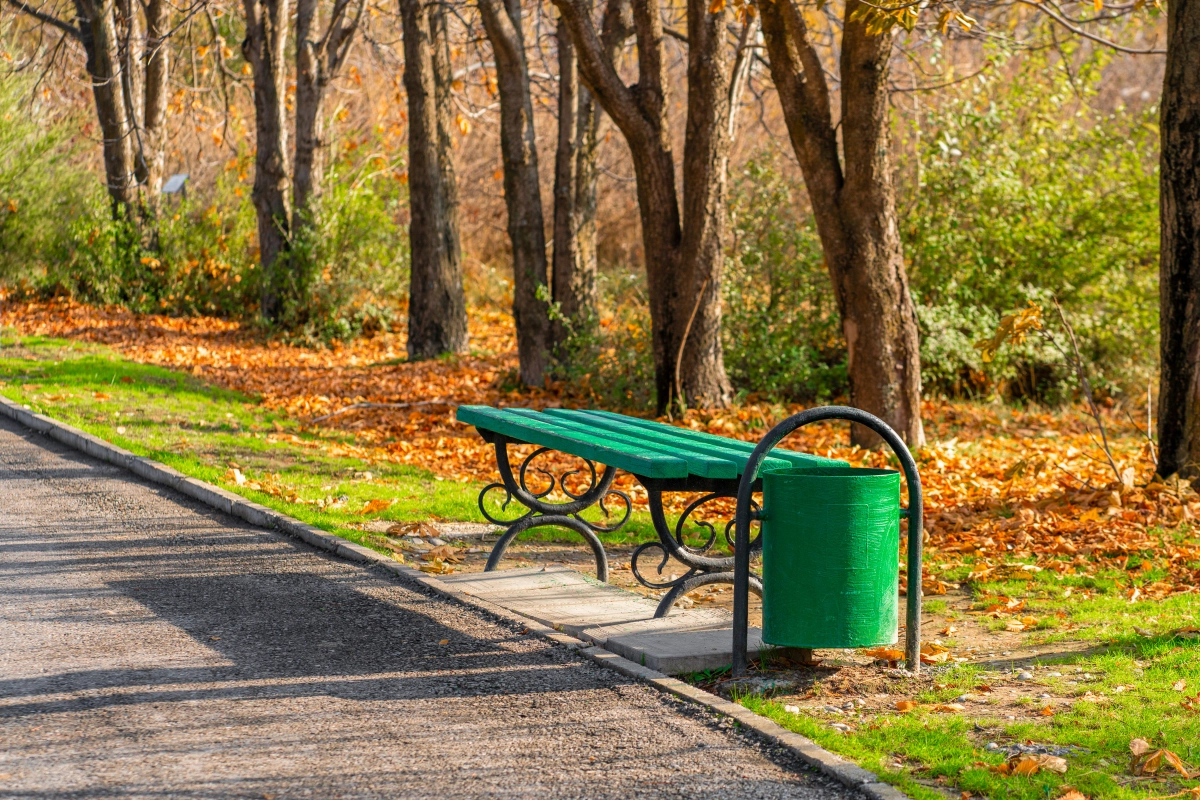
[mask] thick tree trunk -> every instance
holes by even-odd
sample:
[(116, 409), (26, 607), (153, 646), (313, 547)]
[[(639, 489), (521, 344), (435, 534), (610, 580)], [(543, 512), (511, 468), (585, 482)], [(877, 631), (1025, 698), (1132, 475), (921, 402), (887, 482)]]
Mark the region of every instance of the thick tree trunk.
[[(400, 0), (405, 60), (404, 82), (408, 100), (410, 221), (411, 269), (407, 349), (410, 360), (431, 358), (445, 352), (465, 352), (468, 339), (458, 231), (455, 180), (449, 150), (449, 133), (438, 120), (449, 113), (440, 108), (439, 100), (447, 104), (450, 78), (444, 16), (438, 7), (423, 0)], [(439, 66), (447, 95), (439, 99)]]
[(727, 179), (730, 144), (730, 93), (731, 67), (730, 50), (724, 46), (726, 14), (712, 12), (704, 0), (690, 0), (688, 7), (688, 110), (683, 169), (683, 216), (685, 223), (682, 255), (680, 296), (691, 300), (692, 307), (677, 310), (675, 321), (678, 328), (676, 351), (682, 348), (677, 390), (693, 405), (726, 407), (732, 399), (732, 388), (725, 373), (721, 335), (722, 304), (721, 287), (727, 213)]
[[(847, 3), (840, 63), (844, 165), (840, 156), (829, 93), (819, 56), (810, 41), (803, 16), (793, 0), (760, 0), (759, 7), (772, 73), (794, 149), (802, 169), (832, 281), (848, 346), (851, 403), (882, 418), (913, 447), (925, 444), (920, 414), (920, 372), (917, 321), (903, 262), (888, 153), (887, 76), (892, 34), (867, 35), (864, 21), (847, 21), (861, 4), (854, 0)], [(852, 430), (853, 443), (877, 447), (880, 438), (857, 425)]]
[(1157, 472), (1164, 478), (1176, 474), (1186, 478), (1200, 477), (1200, 1), (1181, 0), (1168, 4), (1167, 55), (1161, 111), (1160, 209), (1161, 225), (1160, 276), (1160, 376), (1158, 433), (1160, 452)]
[(590, 323), (596, 313), (597, 252), (596, 248), (597, 162), (597, 144), (599, 117), (594, 100), (588, 90), (580, 85), (575, 51), (565, 21), (560, 18), (556, 32), (559, 67), (558, 124), (554, 192), (553, 255), (551, 275), (552, 297), (562, 316), (551, 321), (551, 342), (558, 359), (569, 357), (561, 349), (570, 332)]
[(256, 124), (255, 177), (252, 196), (256, 211), (260, 254), (261, 286), (260, 314), (268, 321), (276, 321), (282, 312), (287, 282), (278, 262), (289, 248), (289, 208), (288, 197), (289, 179), (285, 95), (287, 70), (285, 57), (289, 17), (288, 0), (244, 0), (246, 23), (246, 37), (242, 45), (245, 58), (252, 68)]
[(87, 70), (92, 82), (93, 94), (103, 141), (103, 158), (107, 187), (113, 206), (114, 215), (132, 219), (137, 207), (137, 183), (130, 117), (121, 78), (121, 52), (114, 0), (77, 0), (76, 5), (81, 38), (87, 58)]
[(529, 387), (543, 385), (548, 360), (549, 317), (546, 303), (537, 297), (539, 288), (547, 285), (547, 266), (543, 209), (540, 193), (536, 140), (519, 0), (478, 0), (483, 22), (494, 52), (501, 108), (500, 125), (508, 235), (512, 249), (514, 281), (513, 312), (516, 328), (521, 382)]
[[(606, 12), (604, 41), (596, 33), (588, 7), (580, 0), (554, 0), (570, 30), (579, 58), (579, 69), (584, 82), (623, 133), (630, 148), (635, 173), (650, 300), (657, 407), (661, 414), (678, 392), (694, 405), (726, 405), (731, 395), (721, 356), (720, 329), (720, 282), (723, 253), (725, 174), (728, 154), (729, 66), (720, 34), (728, 14), (723, 10), (711, 13), (708, 2), (689, 1), (689, 96), (683, 172), (686, 228), (681, 217), (669, 127), (666, 114), (666, 80), (661, 6), (657, 0), (633, 0), (631, 6), (638, 51), (638, 82), (627, 87), (618, 74), (608, 33), (612, 16)], [(610, 12), (620, 4), (609, 3)]]

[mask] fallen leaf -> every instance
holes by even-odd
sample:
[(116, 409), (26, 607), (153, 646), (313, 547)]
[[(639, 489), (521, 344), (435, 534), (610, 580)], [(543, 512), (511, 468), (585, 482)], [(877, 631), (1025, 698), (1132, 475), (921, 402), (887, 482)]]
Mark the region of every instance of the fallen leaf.
[(439, 645), (446, 645), (449, 643), (449, 639), (443, 639), (439, 641)]
[(1149, 751), (1150, 746), (1147, 740), (1140, 738), (1134, 738), (1129, 745), (1129, 749), (1133, 756), (1139, 757)]
[(420, 571), (433, 574), (446, 574), (454, 572), (453, 567), (442, 559), (438, 558), (434, 558), (430, 563), (423, 564), (418, 567)]
[(107, 401), (111, 399), (111, 395), (103, 392), (94, 392), (94, 399), (98, 401), (103, 402)]
[(1027, 756), (1019, 759), (1011, 768), (1012, 774), (1030, 777), (1039, 771), (1040, 767), (1038, 760), (1032, 757)]
[(1067, 762), (1063, 758), (1049, 755), (1014, 755), (1006, 763), (990, 768), (993, 772), (1004, 775), (1016, 775), (1028, 777), (1033, 775), (1042, 770), (1053, 772), (1060, 774), (1065, 774), (1068, 768)]
[(386, 531), (389, 535), (398, 536), (412, 536), (420, 538), (433, 538), (439, 536), (439, 531), (431, 525), (425, 522), (416, 522), (414, 523), (398, 523), (391, 526)]
[(391, 500), (379, 499), (374, 499), (365, 504), (360, 513), (364, 515), (385, 510), (395, 503), (396, 499)]
[(1038, 713), (1039, 716), (1046, 717), (1050, 717), (1054, 715), (1054, 711), (1051, 706), (1047, 705), (1041, 709)]
[(1173, 691), (1183, 691), (1186, 687), (1186, 682), (1184, 679), (1180, 679), (1172, 685)]
[(1077, 790), (1072, 788), (1067, 790), (1056, 799), (1058, 800), (1089, 800), (1086, 796)]
[(909, 700), (903, 700), (895, 702), (895, 709), (900, 712), (907, 712), (916, 708), (918, 704), (916, 702)]
[(884, 660), (890, 662), (897, 662), (904, 659), (904, 652), (900, 650), (896, 649), (881, 647), (876, 648), (863, 651), (863, 655), (878, 660)]
[(958, 703), (949, 703), (945, 704), (940, 704), (933, 707), (931, 711), (938, 713), (959, 713), (965, 711), (966, 709), (965, 705)]
[(1065, 774), (1068, 770), (1068, 763), (1064, 758), (1050, 755), (1035, 756), (1041, 769), (1061, 774)]
[(430, 550), (422, 554), (422, 559), (426, 561), (441, 560), (450, 563), (460, 563), (464, 560), (459, 554), (458, 550), (448, 545), (441, 545)]

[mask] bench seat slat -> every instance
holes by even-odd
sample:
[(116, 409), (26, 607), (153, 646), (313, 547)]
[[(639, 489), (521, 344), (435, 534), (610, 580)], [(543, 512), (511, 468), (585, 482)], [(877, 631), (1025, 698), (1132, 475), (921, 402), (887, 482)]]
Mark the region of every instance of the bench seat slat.
[(550, 418), (541, 419), (533, 418), (504, 409), (497, 409), (485, 406), (460, 406), (456, 413), (457, 420), (518, 440), (563, 451), (635, 474), (653, 478), (681, 478), (689, 475), (688, 462), (683, 458), (665, 454), (646, 447), (628, 446), (614, 447), (607, 437), (573, 431), (553, 423)]
[(598, 428), (603, 430), (602, 439), (622, 448), (634, 447), (684, 459), (688, 463), (689, 474), (716, 479), (733, 479), (739, 476), (747, 460), (744, 456), (739, 461), (737, 455), (703, 447), (691, 447), (680, 441), (663, 442), (655, 436), (646, 436), (638, 429), (624, 429), (606, 424), (599, 425), (573, 417), (534, 411), (530, 409), (512, 409), (511, 411), (524, 417), (546, 419), (574, 435), (580, 433), (593, 436), (598, 435)]
[[(601, 410), (582, 410), (548, 409), (547, 413), (552, 412), (561, 413), (565, 411), (570, 414), (609, 420), (654, 431), (665, 430), (694, 442), (727, 447), (744, 452), (748, 456), (756, 446), (756, 442), (746, 442), (701, 431), (669, 425), (662, 423)], [(792, 466), (809, 467), (844, 465), (844, 462), (810, 454), (776, 448), (772, 450), (770, 458), (777, 458), (787, 462)]]
[[(717, 436), (716, 441), (694, 439), (685, 435), (687, 431), (670, 426), (654, 423), (655, 427), (626, 424), (627, 417), (610, 418), (589, 412), (563, 409), (547, 409), (544, 413), (562, 421), (571, 420), (578, 426), (600, 428), (608, 432), (605, 436), (618, 435), (633, 441), (642, 441), (657, 447), (665, 448), (667, 452), (678, 452), (686, 458), (688, 454), (695, 453), (713, 457), (734, 465), (735, 471), (728, 475), (707, 475), (703, 477), (739, 477), (745, 468), (752, 448), (733, 448), (734, 441)], [(793, 461), (772, 455), (763, 460), (762, 469), (781, 469), (793, 466)]]

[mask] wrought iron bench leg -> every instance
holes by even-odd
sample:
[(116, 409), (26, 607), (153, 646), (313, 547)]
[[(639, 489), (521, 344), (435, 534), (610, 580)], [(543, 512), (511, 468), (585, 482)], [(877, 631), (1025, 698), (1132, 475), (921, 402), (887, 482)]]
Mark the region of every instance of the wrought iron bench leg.
[[(708, 491), (689, 503), (672, 528), (667, 519), (663, 504), (663, 494), (667, 491), (695, 491), (693, 486), (674, 486), (649, 479), (640, 479), (647, 490), (652, 520), (659, 540), (644, 543), (635, 549), (631, 557), (631, 569), (635, 578), (643, 585), (650, 588), (667, 590), (656, 609), (655, 617), (666, 617), (680, 598), (703, 586), (720, 583), (734, 584), (734, 556), (718, 557), (706, 555), (717, 542), (720, 535), (711, 523), (701, 521), (694, 523), (708, 530), (708, 539), (698, 547), (684, 545), (684, 528), (688, 520), (701, 506), (714, 500), (735, 497), (737, 481), (710, 485)], [(662, 556), (655, 569), (659, 576), (672, 557), (688, 569), (682, 576), (665, 580), (655, 580), (646, 576), (639, 565), (639, 558), (652, 550)], [(733, 546), (731, 534), (734, 522), (731, 518), (724, 528), (723, 534), (727, 542)], [(750, 589), (761, 596), (761, 584), (752, 575)], [(756, 539), (751, 545), (752, 549), (760, 549), (761, 543)]]
[[(533, 528), (555, 526), (564, 527), (577, 533), (586, 540), (595, 555), (597, 577), (602, 583), (608, 580), (608, 559), (597, 533), (616, 531), (628, 521), (632, 507), (631, 499), (624, 493), (611, 487), (617, 471), (614, 467), (606, 466), (599, 475), (593, 462), (583, 458), (589, 473), (589, 489), (577, 494), (565, 487), (564, 480), (582, 470), (572, 470), (558, 477), (538, 467), (534, 470), (549, 480), (549, 487), (539, 492), (530, 490), (525, 479), (533, 461), (545, 453), (550, 452), (550, 448), (540, 447), (522, 461), (514, 476), (508, 454), (507, 445), (522, 443), (498, 434), (491, 434), (490, 442), (495, 446), (498, 469), (502, 482), (489, 484), (479, 494), (478, 505), (483, 517), (506, 530), (493, 548), (484, 571), (495, 570), (511, 542), (520, 534)], [(504, 491), (506, 497), (500, 508), (505, 508), (514, 500), (529, 510), (521, 516), (511, 520), (498, 519), (488, 511), (484, 502), (487, 494), (496, 490)], [(587, 521), (580, 514), (595, 504), (608, 516), (609, 511), (604, 502), (610, 497), (616, 497), (623, 505), (623, 512), (614, 524), (606, 526)], [(548, 502), (544, 500), (556, 487), (571, 499), (564, 503)]]

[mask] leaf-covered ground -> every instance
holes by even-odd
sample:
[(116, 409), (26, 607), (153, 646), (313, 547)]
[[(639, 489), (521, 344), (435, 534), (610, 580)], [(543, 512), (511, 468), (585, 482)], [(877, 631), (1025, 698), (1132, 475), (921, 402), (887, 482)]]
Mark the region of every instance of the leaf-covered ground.
[[(1190, 487), (1155, 483), (1143, 408), (1105, 407), (1105, 419), (1117, 469), (1107, 464), (1090, 419), (1076, 410), (1015, 409), (1001, 404), (929, 401), (924, 410), (929, 445), (917, 453), (927, 500), (925, 592), (926, 676), (907, 679), (861, 653), (828, 653), (818, 670), (778, 664), (763, 669), (795, 682), (787, 691), (744, 696), (744, 702), (919, 793), (948, 791), (1026, 798), (1056, 796), (1072, 785), (1090, 797), (1161, 797), (1195, 786), (1159, 750), (1178, 756), (1185, 772), (1200, 766), (1200, 724), (1196, 720), (1200, 674), (1195, 655), (1200, 549), (1192, 524), (1200, 506)], [(589, 405), (571, 387), (555, 384), (533, 391), (515, 388), (511, 319), (496, 311), (472, 311), (470, 354), (441, 360), (407, 364), (403, 335), (387, 333), (323, 351), (287, 346), (227, 320), (141, 316), (65, 302), (0, 304), (0, 330), (7, 331), (0, 354), (0, 393), (344, 535), (390, 551), (396, 543), (381, 533), (392, 523), (479, 519), (475, 493), (495, 476), (491, 447), (452, 417), (456, 405)], [(690, 411), (675, 423), (751, 441), (796, 408), (751, 400), (719, 412)], [(886, 465), (887, 455), (850, 448), (845, 427), (829, 424), (796, 433), (788, 446), (864, 465)], [(1067, 773), (1019, 763), (1002, 775), (1003, 748), (1027, 742), (1082, 746), (1066, 755)], [(634, 498), (634, 520), (622, 533), (607, 538), (617, 568), (632, 545), (650, 535), (641, 489), (625, 475), (617, 484)], [(544, 536), (513, 553), (518, 561), (558, 560), (588, 569), (585, 548)], [(463, 547), (434, 562), (438, 570), (481, 569), (484, 554)], [(729, 595), (716, 586), (691, 600), (725, 606)], [(628, 569), (616, 569), (615, 582), (633, 585)], [(1150, 749), (1138, 758), (1129, 749), (1140, 738)], [(729, 692), (719, 675), (697, 679)]]

